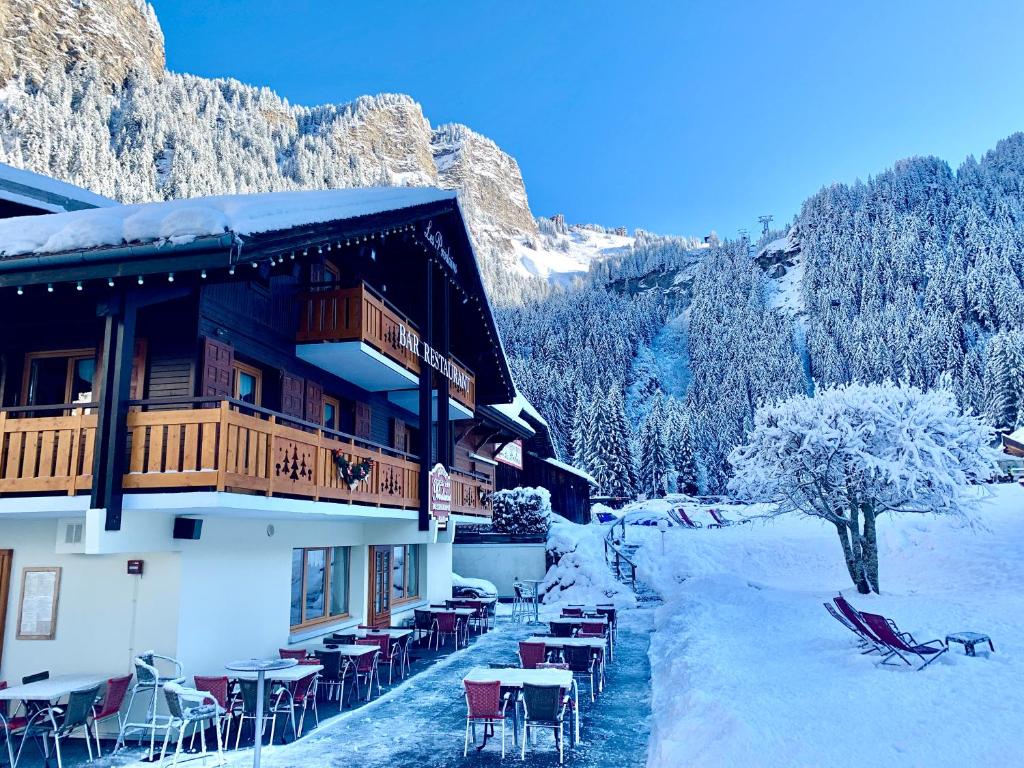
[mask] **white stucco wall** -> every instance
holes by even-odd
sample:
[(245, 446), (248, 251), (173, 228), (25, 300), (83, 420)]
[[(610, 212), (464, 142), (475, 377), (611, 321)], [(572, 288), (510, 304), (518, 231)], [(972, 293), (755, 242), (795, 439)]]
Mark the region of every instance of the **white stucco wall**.
[(498, 590), (499, 597), (510, 598), (513, 594), (512, 584), (515, 579), (533, 578), (542, 579), (546, 573), (545, 544), (458, 544), (453, 547), (452, 570), (464, 577), (484, 578), (493, 582)]

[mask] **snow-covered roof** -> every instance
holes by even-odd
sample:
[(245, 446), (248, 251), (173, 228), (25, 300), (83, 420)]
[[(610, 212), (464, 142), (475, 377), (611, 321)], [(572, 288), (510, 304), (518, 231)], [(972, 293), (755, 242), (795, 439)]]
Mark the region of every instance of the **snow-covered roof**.
[(547, 458), (543, 460), (549, 464), (584, 479), (594, 486), (598, 486), (597, 481), (589, 474), (571, 465), (565, 463), (553, 458)]
[(1005, 436), (1015, 442), (1020, 444), (1024, 444), (1024, 426)]
[(224, 195), (147, 203), (0, 220), (0, 256), (55, 253), (151, 242), (186, 243), (200, 237), (230, 232), (243, 236), (375, 214), (439, 201), (457, 199), (454, 191), (417, 187), (371, 187), (334, 190), (296, 191), (241, 195)]
[(0, 199), (55, 213), (84, 209), (103, 208), (120, 205), (117, 201), (101, 196), (81, 187), (40, 174), (0, 163)]
[(494, 405), (492, 407), (500, 412), (508, 418), (514, 421), (522, 426), (532, 434), (536, 434), (535, 430), (522, 416), (524, 413), (532, 419), (546, 428), (548, 427), (548, 423), (525, 397), (521, 393), (517, 391), (514, 400), (510, 403)]

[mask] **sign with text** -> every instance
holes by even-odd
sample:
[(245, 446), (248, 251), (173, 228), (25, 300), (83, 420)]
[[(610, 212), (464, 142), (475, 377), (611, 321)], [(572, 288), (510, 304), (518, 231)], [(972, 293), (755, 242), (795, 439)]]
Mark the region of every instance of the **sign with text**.
[(399, 345), (416, 355), (433, 368), (451, 381), (461, 392), (467, 392), (469, 388), (469, 374), (450, 359), (431, 347), (403, 324), (398, 326), (399, 338)]
[(431, 219), (424, 227), (423, 236), (433, 249), (436, 256), (442, 260), (455, 275), (458, 272), (457, 265), (451, 255), (451, 250), (445, 243), (444, 238), (440, 230), (435, 227)]
[(495, 456), (497, 461), (521, 470), (523, 469), (523, 444), (521, 440), (516, 440), (506, 444)]
[(442, 523), (446, 522), (451, 513), (452, 505), (452, 482), (449, 474), (442, 464), (438, 463), (429, 473), (428, 478), (429, 493), (428, 498), (428, 511), (430, 516)]

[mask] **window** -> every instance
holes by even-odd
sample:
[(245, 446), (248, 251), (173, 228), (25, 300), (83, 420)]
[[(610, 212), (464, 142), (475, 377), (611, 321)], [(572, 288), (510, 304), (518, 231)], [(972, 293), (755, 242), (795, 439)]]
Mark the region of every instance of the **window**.
[(25, 405), (51, 405), (76, 402), (80, 403), (91, 402), (93, 398), (93, 385), (97, 367), (94, 349), (81, 349), (30, 353), (26, 355), (23, 388), (23, 400)]
[(418, 558), (419, 549), (418, 545), (402, 545), (393, 547), (392, 564), (392, 596), (394, 602), (408, 601), (417, 598), (419, 594), (419, 567)]
[(293, 549), (291, 583), (290, 625), (293, 630), (315, 625), (348, 615), (350, 547), (303, 548)]
[(323, 426), (331, 429), (338, 430), (339, 428), (340, 402), (336, 398), (324, 395), (323, 400)]
[(257, 368), (236, 361), (233, 366), (234, 376), (234, 395), (235, 399), (257, 406), (261, 405), (262, 385), (262, 372)]

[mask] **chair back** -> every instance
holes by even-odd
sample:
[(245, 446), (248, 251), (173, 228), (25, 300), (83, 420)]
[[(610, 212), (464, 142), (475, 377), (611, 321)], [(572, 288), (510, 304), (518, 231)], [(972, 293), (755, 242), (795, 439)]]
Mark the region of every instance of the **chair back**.
[(587, 635), (596, 636), (604, 636), (608, 626), (602, 622), (593, 622), (583, 621), (580, 630), (580, 634), (586, 633)]
[(25, 685), (49, 679), (50, 675), (49, 671), (43, 671), (43, 672), (32, 674), (22, 678), (22, 684)]
[(138, 684), (145, 685), (155, 685), (159, 677), (159, 673), (155, 666), (154, 652), (147, 652), (136, 657), (133, 662), (135, 670), (135, 674)]
[(92, 708), (96, 701), (99, 694), (100, 684), (69, 693), (67, 701), (63, 708), (64, 713), (60, 728), (63, 732), (67, 732), (86, 724), (87, 719), (92, 715)]
[(563, 656), (571, 671), (590, 673), (592, 666), (592, 662), (591, 649), (584, 646), (567, 646), (563, 648)]
[(574, 618), (583, 616), (583, 607), (566, 607), (561, 610), (561, 617), (570, 617)]
[(882, 642), (868, 626), (861, 617), (860, 613), (850, 605), (841, 594), (834, 598), (834, 602), (836, 606), (842, 614), (862, 634), (870, 640), (878, 642)]
[(101, 719), (115, 714), (120, 711), (132, 679), (131, 675), (107, 679), (103, 699), (94, 712), (94, 718)]
[(355, 644), (356, 635), (354, 633), (342, 634), (336, 633), (331, 635), (331, 642), (344, 645), (348, 645)]
[(292, 659), (297, 661), (305, 658), (307, 654), (306, 649), (288, 649), (283, 648), (279, 649), (280, 659)]
[(860, 615), (871, 630), (884, 644), (896, 649), (909, 651), (911, 648), (892, 628), (885, 617), (875, 614), (863, 612)]
[(574, 628), (572, 624), (559, 622), (551, 622), (550, 625), (552, 637), (565, 638), (572, 637)]
[(198, 675), (194, 677), (195, 690), (209, 693), (216, 701), (220, 707), (227, 709), (229, 701), (229, 679), (225, 676), (200, 676)]
[(414, 627), (418, 630), (430, 630), (433, 623), (433, 616), (430, 611), (417, 609), (414, 612)]
[(598, 615), (605, 617), (610, 625), (614, 624), (616, 620), (616, 610), (614, 607), (598, 606), (596, 609)]
[(830, 615), (848, 629), (857, 633), (860, 634), (857, 629), (846, 617), (839, 613), (837, 609), (833, 604), (827, 602), (822, 604)]
[(522, 669), (536, 669), (537, 665), (544, 662), (546, 658), (546, 645), (542, 643), (526, 641), (519, 641), (519, 655)]
[(357, 673), (366, 673), (376, 665), (380, 652), (380, 646), (377, 640), (366, 638), (357, 638), (356, 643), (358, 645), (374, 646), (377, 650), (373, 653), (368, 653), (357, 657), (356, 664), (356, 669)]
[(692, 528), (697, 527), (695, 523), (691, 520), (686, 511), (681, 507), (676, 507), (674, 511), (676, 512), (678, 516), (685, 526)]
[[(252, 716), (256, 715), (257, 695), (257, 680), (243, 679), (238, 679), (242, 701), (243, 713), (248, 716)], [(262, 714), (268, 714), (272, 708), (272, 692), (274, 684), (272, 680), (264, 679), (264, 693), (263, 700), (264, 710)]]
[(436, 619), (438, 626), (438, 632), (442, 634), (449, 634), (454, 632), (455, 630), (457, 616), (453, 613), (440, 613), (436, 615)]
[(464, 680), (467, 705), (467, 718), (482, 718), (493, 719), (502, 717), (501, 708), (501, 686), (500, 681), (472, 681)]
[(536, 685), (524, 682), (522, 689), (522, 698), (527, 720), (536, 721), (546, 721), (553, 722), (558, 720), (563, 696), (561, 687), (557, 685)]
[(315, 697), (316, 685), (318, 677), (318, 673), (312, 671), (310, 674), (300, 679), (296, 682), (292, 691), (293, 700), (298, 702), (310, 697)]
[(341, 654), (337, 651), (319, 649), (314, 651), (315, 658), (323, 668), (321, 672), (321, 679), (325, 682), (334, 683), (340, 681), (341, 661)]
[(725, 520), (722, 516), (720, 512), (715, 508), (710, 508), (708, 511), (717, 524), (723, 526), (728, 525), (729, 521)]
[[(0, 716), (7, 718), (8, 714), (8, 704), (6, 700), (0, 700)], [(0, 680), (0, 692), (8, 687), (8, 683), (6, 681)]]
[(386, 634), (378, 634), (368, 633), (365, 639), (375, 641), (379, 646), (382, 656), (386, 658), (390, 655), (390, 635)]

